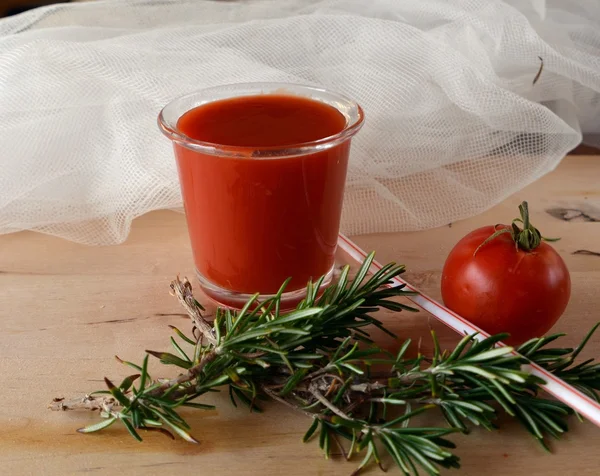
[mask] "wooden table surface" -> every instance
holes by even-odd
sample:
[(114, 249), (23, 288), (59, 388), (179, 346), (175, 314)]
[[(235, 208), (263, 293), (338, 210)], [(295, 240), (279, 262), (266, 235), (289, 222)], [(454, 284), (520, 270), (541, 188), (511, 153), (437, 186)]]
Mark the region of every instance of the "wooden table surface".
[[(194, 434), (202, 443), (196, 446), (154, 434), (146, 435), (144, 443), (137, 443), (120, 427), (114, 426), (102, 434), (80, 435), (73, 430), (97, 419), (94, 414), (49, 412), (46, 405), (55, 396), (77, 396), (102, 387), (102, 376), (120, 378), (128, 372), (112, 358), (116, 354), (127, 360), (141, 361), (144, 349), (166, 349), (169, 324), (186, 325), (176, 301), (167, 293), (170, 280), (178, 273), (192, 277), (190, 250), (183, 215), (166, 211), (149, 214), (135, 221), (129, 241), (114, 247), (84, 247), (57, 238), (26, 232), (0, 237), (0, 407), (0, 474), (13, 475), (113, 474), (286, 475), (348, 475), (359, 462), (324, 461), (315, 442), (303, 445), (299, 440), (307, 427), (307, 420), (273, 403), (262, 416), (232, 407), (225, 395), (210, 396), (218, 410), (188, 415)], [(436, 230), (354, 237), (363, 248), (377, 250), (380, 261), (396, 260), (408, 265), (407, 279), (435, 298), (439, 298), (439, 277), (445, 256), (460, 237), (477, 226), (510, 221), (516, 214), (519, 201), (529, 200), (533, 221), (547, 236), (562, 236), (556, 246), (572, 272), (573, 290), (569, 308), (554, 330), (569, 332), (568, 343), (575, 343), (600, 316), (600, 257), (571, 254), (580, 248), (600, 252), (600, 156), (567, 157), (556, 170), (483, 215)], [(514, 422), (506, 421), (500, 432), (473, 431), (472, 435), (456, 437), (463, 475), (599, 475), (600, 428), (573, 420), (571, 433), (555, 445), (556, 455), (547, 455)], [(384, 316), (388, 324), (403, 337), (425, 335), (429, 324), (439, 330), (444, 345), (452, 345), (456, 336), (422, 312), (416, 315)], [(589, 355), (600, 354), (600, 335), (591, 343)]]

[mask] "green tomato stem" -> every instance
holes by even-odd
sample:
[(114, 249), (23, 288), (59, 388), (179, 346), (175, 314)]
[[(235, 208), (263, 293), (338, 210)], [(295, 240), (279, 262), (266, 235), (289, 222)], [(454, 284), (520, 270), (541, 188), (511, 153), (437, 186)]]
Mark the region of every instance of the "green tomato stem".
[[(513, 220), (510, 228), (504, 228), (497, 230), (478, 246), (473, 255), (474, 257), (482, 247), (500, 235), (506, 233), (510, 233), (512, 238), (515, 243), (517, 248), (527, 252), (534, 250), (540, 245), (542, 241), (546, 241), (550, 242), (557, 241), (561, 238), (547, 238), (542, 236), (539, 230), (532, 225), (530, 221), (528, 206), (528, 202), (524, 201), (519, 205), (519, 209), (521, 217)], [(522, 223), (523, 229), (519, 228), (518, 223)]]

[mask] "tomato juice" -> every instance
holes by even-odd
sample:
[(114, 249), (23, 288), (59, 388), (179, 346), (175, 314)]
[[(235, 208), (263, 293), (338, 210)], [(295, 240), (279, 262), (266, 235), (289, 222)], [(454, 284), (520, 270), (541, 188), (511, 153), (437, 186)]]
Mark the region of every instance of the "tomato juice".
[(303, 289), (309, 281), (332, 272), (339, 230), (351, 136), (343, 137), (349, 125), (349, 118), (334, 106), (307, 96), (275, 92), (267, 94), (251, 94), (213, 100), (184, 111), (177, 120), (176, 129), (180, 136), (174, 145), (182, 194), (195, 265), (200, 281), (208, 295), (223, 303), (232, 304), (228, 297), (239, 295), (247, 296), (257, 292), (264, 296), (275, 294), (286, 279), (291, 278), (285, 292)]

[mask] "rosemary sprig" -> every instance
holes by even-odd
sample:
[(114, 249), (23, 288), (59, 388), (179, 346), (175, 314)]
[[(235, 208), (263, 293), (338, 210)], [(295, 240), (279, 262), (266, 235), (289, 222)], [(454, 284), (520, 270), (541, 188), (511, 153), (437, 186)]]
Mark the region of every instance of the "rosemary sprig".
[[(588, 360), (577, 365), (574, 361), (598, 326), (593, 328), (577, 349), (547, 347), (562, 335), (533, 339), (518, 348), (520, 355), (513, 355), (511, 347), (495, 347), (507, 335), (498, 335), (480, 341), (473, 335), (465, 336), (452, 351), (442, 351), (433, 331), (434, 355), (407, 357), (410, 340), (405, 341), (394, 355), (373, 344), (366, 328), (373, 325), (392, 335), (373, 314), (382, 308), (394, 311), (416, 311), (396, 299), (411, 293), (402, 286), (391, 286), (393, 278), (404, 272), (404, 267), (390, 263), (372, 276), (367, 276), (374, 254), (370, 254), (351, 281), (346, 266), (336, 282), (319, 295), (322, 280), (308, 284), (306, 298), (292, 311), (282, 312), (280, 303), (285, 283), (275, 297), (261, 302), (257, 294), (239, 312), (218, 308), (212, 326), (202, 317), (203, 308), (193, 296), (190, 281), (176, 279), (170, 286), (194, 322), (191, 337), (172, 327), (177, 338), (171, 337), (172, 352), (148, 351), (141, 365), (119, 360), (137, 371), (117, 385), (105, 378), (107, 389), (73, 400), (55, 399), (50, 406), (55, 410), (87, 409), (100, 412), (101, 421), (78, 431), (91, 434), (120, 421), (135, 439), (142, 440), (139, 430), (158, 431), (174, 439), (174, 434), (195, 444), (189, 425), (176, 410), (181, 406), (207, 410), (213, 407), (198, 402), (199, 397), (227, 384), (233, 405), (245, 405), (254, 411), (262, 411), (257, 402), (269, 398), (305, 415), (311, 420), (303, 441), (318, 437), (319, 445), (327, 458), (335, 445), (348, 459), (361, 454), (356, 474), (373, 461), (383, 469), (383, 453), (405, 474), (439, 474), (440, 468), (459, 468), (459, 459), (451, 450), (456, 446), (446, 437), (456, 432), (467, 433), (473, 425), (493, 430), (499, 411), (515, 417), (546, 449), (548, 437), (559, 438), (567, 429), (567, 417), (574, 412), (564, 404), (539, 396), (541, 380), (527, 372), (526, 363), (535, 362), (597, 400), (600, 387), (600, 365)], [(181, 373), (174, 378), (153, 380), (148, 373), (149, 356), (157, 357), (162, 364), (178, 367)], [(430, 411), (440, 412), (447, 424), (443, 426), (421, 427), (415, 417)]]

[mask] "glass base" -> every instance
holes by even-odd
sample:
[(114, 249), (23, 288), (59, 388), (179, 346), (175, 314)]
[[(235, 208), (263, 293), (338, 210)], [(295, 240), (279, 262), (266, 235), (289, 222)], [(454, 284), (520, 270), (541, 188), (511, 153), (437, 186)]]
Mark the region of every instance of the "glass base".
[[(254, 294), (250, 294), (236, 292), (217, 286), (206, 278), (196, 269), (196, 275), (203, 292), (206, 296), (220, 306), (233, 309), (241, 309)], [(306, 288), (304, 287), (294, 291), (284, 292), (281, 297), (281, 310), (287, 310), (295, 308), (306, 296)], [(325, 276), (319, 292), (331, 283), (336, 268), (335, 263)], [(259, 300), (264, 301), (275, 296), (275, 294), (261, 294)]]

